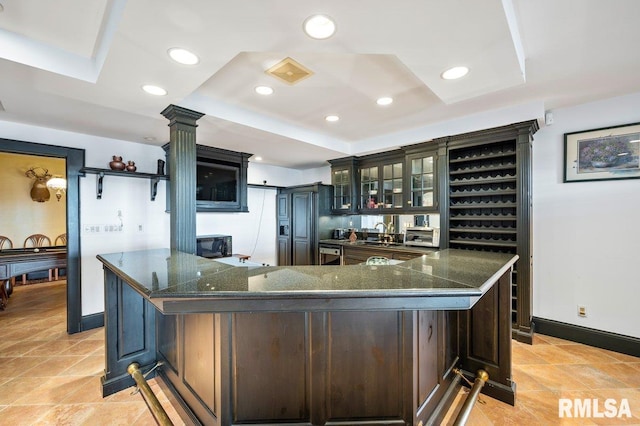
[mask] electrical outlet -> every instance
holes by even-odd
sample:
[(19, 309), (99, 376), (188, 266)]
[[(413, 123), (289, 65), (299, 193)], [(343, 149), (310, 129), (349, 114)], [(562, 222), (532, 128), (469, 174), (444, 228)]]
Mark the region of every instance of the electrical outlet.
[(577, 309), (577, 313), (579, 317), (587, 317), (586, 306), (578, 305)]

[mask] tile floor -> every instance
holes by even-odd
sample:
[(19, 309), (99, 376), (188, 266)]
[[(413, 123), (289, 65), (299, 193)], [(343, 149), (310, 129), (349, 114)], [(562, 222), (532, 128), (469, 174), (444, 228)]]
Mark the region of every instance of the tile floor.
[[(103, 328), (72, 335), (66, 335), (66, 287), (64, 281), (33, 285), (16, 287), (6, 310), (0, 313), (0, 425), (155, 425), (154, 420), (140, 394), (131, 395), (131, 390), (125, 390), (103, 399), (100, 390), (100, 379), (104, 365)], [(517, 405), (513, 407), (481, 395), (471, 415), (467, 425), (640, 425), (640, 358), (633, 357), (537, 334), (533, 346), (513, 342), (513, 375), (517, 385)], [(623, 398), (628, 400), (632, 418), (600, 418), (562, 419), (558, 417), (558, 398), (596, 398), (602, 401), (612, 397), (620, 404)], [(183, 424), (158, 384), (153, 378), (150, 383), (175, 425)], [(445, 424), (452, 424), (467, 390), (463, 388), (457, 396), (458, 403), (449, 411)]]

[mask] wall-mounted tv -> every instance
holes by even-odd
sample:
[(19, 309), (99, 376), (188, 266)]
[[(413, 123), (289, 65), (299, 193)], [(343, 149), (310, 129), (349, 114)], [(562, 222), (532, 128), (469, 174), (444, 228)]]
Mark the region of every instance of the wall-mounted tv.
[[(247, 199), (247, 175), (248, 161), (252, 154), (238, 152), (196, 144), (196, 159), (195, 163), (196, 175), (196, 185), (194, 189), (196, 197), (196, 212), (248, 212)], [(170, 168), (170, 143), (163, 145), (163, 148), (167, 154), (167, 168)], [(167, 210), (169, 210), (169, 186), (173, 177), (169, 169), (168, 174), (172, 176), (167, 187)]]
[(198, 158), (196, 165), (196, 198), (197, 202), (204, 201), (218, 203), (237, 203), (239, 199), (239, 181), (240, 169), (239, 165), (232, 165), (214, 162), (208, 159)]

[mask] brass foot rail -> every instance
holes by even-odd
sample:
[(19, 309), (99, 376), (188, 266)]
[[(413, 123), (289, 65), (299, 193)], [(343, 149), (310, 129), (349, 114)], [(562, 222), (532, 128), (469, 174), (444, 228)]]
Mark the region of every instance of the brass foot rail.
[(481, 390), (485, 383), (489, 378), (488, 373), (484, 370), (481, 369), (477, 371), (477, 374), (470, 392), (465, 401), (454, 423), (454, 426), (464, 426), (469, 418), (471, 411), (474, 405)]
[(136, 383), (156, 421), (161, 426), (173, 426), (173, 424), (166, 412), (149, 386), (145, 378), (139, 368), (139, 363), (132, 363), (127, 367), (127, 371), (132, 377)]

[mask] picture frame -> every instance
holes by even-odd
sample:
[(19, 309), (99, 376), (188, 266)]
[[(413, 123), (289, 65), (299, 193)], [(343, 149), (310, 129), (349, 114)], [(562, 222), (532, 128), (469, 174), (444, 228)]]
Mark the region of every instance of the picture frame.
[(564, 134), (564, 183), (604, 180), (611, 180), (640, 178), (640, 122), (622, 125), (574, 132)]

